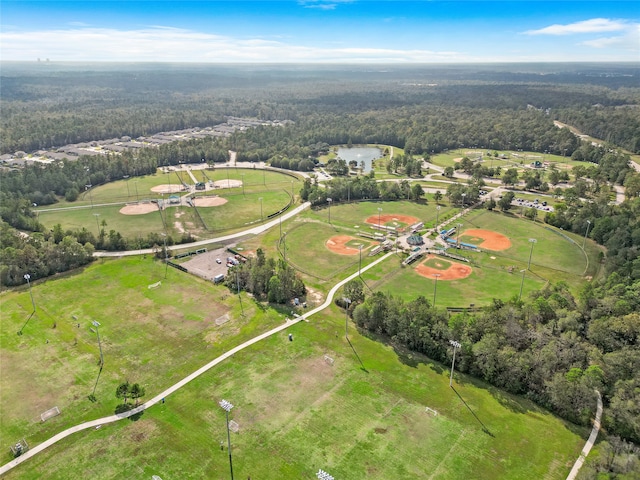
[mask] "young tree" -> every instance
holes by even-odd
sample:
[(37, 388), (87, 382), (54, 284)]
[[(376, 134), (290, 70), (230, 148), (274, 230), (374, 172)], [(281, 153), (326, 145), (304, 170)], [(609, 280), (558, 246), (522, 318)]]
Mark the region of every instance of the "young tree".
[(145, 389), (137, 383), (134, 383), (130, 388), (129, 394), (132, 400), (135, 400), (136, 407), (138, 404), (138, 399), (145, 395)]
[(122, 399), (125, 405), (130, 394), (131, 387), (128, 381), (127, 381), (123, 383), (122, 383), (117, 387), (116, 392), (116, 398), (121, 399)]

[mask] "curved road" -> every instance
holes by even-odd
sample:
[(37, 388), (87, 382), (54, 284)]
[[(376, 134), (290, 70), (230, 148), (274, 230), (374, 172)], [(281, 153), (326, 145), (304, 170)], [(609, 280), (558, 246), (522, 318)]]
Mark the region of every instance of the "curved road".
[(288, 319), (285, 323), (251, 339), (226, 352), (157, 395), (148, 401), (129, 411), (90, 421), (71, 427), (30, 449), (23, 455), (0, 467), (0, 476), (52, 445), (73, 434), (81, 431), (121, 420), (137, 414), (162, 401), (162, 399), (181, 388), (191, 381), (238, 352), (303, 320), (307, 320), (311, 316), (323, 310), (331, 304), (336, 293), (341, 286), (359, 276), (361, 272), (366, 271), (390, 257), (395, 252), (390, 252), (335, 285), (329, 292), (323, 304), (294, 319)]
[[(180, 244), (166, 247), (171, 251), (180, 249), (204, 246), (213, 243), (219, 243), (240, 238), (247, 235), (256, 235), (264, 232), (270, 228), (276, 226), (283, 220), (296, 216), (297, 214), (310, 207), (310, 203), (306, 202), (301, 205), (275, 219), (262, 224), (247, 230), (220, 237), (203, 240), (185, 244)], [(100, 251), (94, 252), (94, 257), (119, 257), (135, 255), (149, 254), (153, 254), (153, 249), (142, 249), (138, 250), (116, 251)]]

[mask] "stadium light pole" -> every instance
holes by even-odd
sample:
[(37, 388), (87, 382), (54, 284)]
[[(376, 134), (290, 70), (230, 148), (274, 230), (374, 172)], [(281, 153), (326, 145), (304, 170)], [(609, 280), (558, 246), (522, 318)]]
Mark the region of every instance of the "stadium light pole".
[(362, 251), (363, 245), (361, 244), (358, 246), (359, 250), (359, 267), (358, 274), (360, 277), (361, 273), (362, 253)]
[(439, 212), (441, 208), (441, 207), (439, 204), (436, 208), (436, 223), (435, 227), (436, 231), (439, 223)]
[(380, 230), (381, 224), (380, 216), (381, 214), (382, 208), (378, 207), (378, 230)]
[(100, 368), (102, 369), (104, 363), (103, 354), (101, 346), (101, 342), (99, 334), (99, 326), (102, 326), (101, 325), (98, 321), (94, 320), (92, 320), (92, 324), (96, 329), (96, 333), (99, 347), (100, 357)]
[(284, 258), (285, 264), (287, 260), (286, 259), (286, 236), (287, 232), (285, 231), (283, 237), (282, 235), (283, 244), (283, 248)]
[(533, 238), (531, 238), (528, 240), (531, 244), (530, 255), (529, 257), (527, 270), (528, 269), (530, 269), (531, 262), (532, 258), (532, 254), (534, 246), (537, 242), (537, 240)]
[(434, 274), (435, 280), (434, 286), (433, 303), (434, 308), (436, 304), (436, 301), (437, 283), (439, 277), (442, 275), (440, 274)]
[(91, 205), (92, 210), (93, 208), (92, 194), (91, 190), (92, 184), (88, 184), (86, 185), (85, 186), (85, 191), (88, 191), (89, 193)]
[(332, 198), (327, 198), (328, 206), (328, 223), (331, 223), (330, 213), (330, 209), (332, 201)]
[(165, 279), (167, 278), (168, 260), (168, 254), (167, 245), (166, 241), (167, 235), (166, 233), (162, 233), (164, 243), (165, 263)]
[(229, 458), (230, 470), (231, 480), (235, 477), (233, 475), (232, 456), (232, 452), (230, 439), (229, 420), (229, 413), (233, 406), (231, 403), (223, 399), (219, 403), (220, 407), (226, 412), (226, 421), (228, 441), (228, 446)]
[(450, 340), (450, 344), (454, 347), (453, 359), (452, 364), (450, 378), (450, 387), (452, 387), (452, 382), (454, 366), (455, 362), (456, 350), (457, 348), (461, 348), (461, 344), (458, 341)]
[(243, 196), (245, 196), (245, 190), (244, 177), (244, 173), (241, 174), (242, 182)]
[(261, 216), (261, 223), (263, 220), (263, 197), (259, 197), (260, 206)]
[(586, 243), (586, 240), (589, 230), (591, 223), (591, 221), (589, 220), (587, 220), (587, 225), (583, 241), (582, 247), (583, 251)]
[(523, 285), (525, 276), (526, 269), (523, 269), (521, 270), (522, 276), (520, 289), (519, 296), (518, 300), (520, 301), (522, 296), (523, 289)]
[(334, 480), (334, 477), (325, 471), (321, 469), (319, 469), (319, 470), (316, 474), (318, 480)]
[(237, 293), (238, 295), (241, 308), (241, 314), (244, 318), (244, 313), (242, 299), (240, 292), (239, 277), (238, 269), (236, 268), (234, 268), (236, 272)]
[(28, 274), (24, 274), (23, 278), (27, 281), (28, 286), (34, 313), (36, 311), (36, 307), (32, 292), (30, 281), (31, 276), (27, 273)]
[(460, 244), (459, 239), (459, 238), (461, 227), (464, 226), (460, 223), (458, 223), (457, 226), (457, 236), (456, 243), (459, 249)]
[(139, 202), (139, 198), (137, 186), (138, 182), (137, 178), (135, 181), (134, 179), (134, 184), (136, 195), (136, 201)]
[(466, 193), (463, 193), (461, 194), (462, 198), (462, 207), (463, 209), (465, 205), (465, 201)]
[(97, 231), (98, 237), (100, 234), (100, 229), (98, 217), (101, 215), (99, 213), (95, 213), (93, 214), (96, 220), (96, 222), (98, 233)]
[(348, 338), (348, 315), (349, 307), (352, 302), (351, 299), (347, 298), (348, 297), (343, 297), (343, 301), (344, 301), (346, 306), (345, 309), (345, 338), (349, 339)]
[(130, 175), (124, 175), (123, 178), (125, 179), (127, 188), (127, 200), (130, 195), (128, 182), (129, 176)]

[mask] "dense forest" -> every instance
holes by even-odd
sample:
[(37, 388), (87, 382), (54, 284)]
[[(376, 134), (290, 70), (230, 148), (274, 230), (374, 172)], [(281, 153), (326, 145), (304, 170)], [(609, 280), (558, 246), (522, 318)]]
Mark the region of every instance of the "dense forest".
[[(530, 398), (574, 423), (588, 424), (595, 405), (593, 388), (601, 390), (606, 407), (604, 421), (607, 432), (640, 443), (640, 175), (629, 168), (628, 151), (640, 153), (640, 94), (637, 65), (554, 65), (361, 68), (331, 67), (234, 67), (132, 66), (83, 68), (56, 66), (46, 70), (14, 65), (3, 69), (1, 152), (27, 151), (104, 138), (141, 135), (185, 127), (215, 125), (229, 115), (294, 121), (286, 126), (250, 129), (226, 138), (203, 138), (112, 156), (88, 157), (15, 169), (0, 169), (0, 281), (4, 286), (19, 284), (27, 271), (36, 279), (88, 263), (95, 249), (128, 249), (128, 240), (104, 226), (98, 236), (86, 231), (44, 231), (33, 212), (33, 205), (54, 204), (60, 197), (72, 201), (88, 186), (153, 172), (158, 166), (205, 161), (212, 163), (227, 161), (229, 149), (237, 152), (238, 160), (266, 161), (283, 168), (308, 171), (329, 145), (379, 143), (406, 149), (389, 168), (419, 176), (416, 160), (452, 148), (469, 147), (550, 152), (592, 164), (572, 169), (572, 186), (557, 193), (563, 201), (541, 221), (582, 235), (587, 221), (591, 222), (588, 236), (604, 247), (605, 277), (587, 283), (580, 292), (570, 292), (564, 284), (551, 285), (527, 298), (498, 302), (479, 312), (449, 316), (421, 297), (407, 303), (379, 292), (352, 303), (352, 316), (359, 327), (442, 362), (450, 362), (450, 338), (462, 342), (458, 368), (499, 387)], [(305, 181), (300, 197), (322, 206), (329, 195), (334, 201), (368, 199), (425, 201), (422, 191), (406, 182), (384, 184), (369, 175), (354, 178), (338, 177), (322, 188), (312, 180)], [(274, 303), (304, 292), (304, 286), (285, 263), (261, 257), (238, 268), (238, 278), (228, 277), (229, 288), (243, 288)], [(463, 162), (459, 167), (474, 177), (471, 182), (442, 191), (449, 201), (474, 200), (485, 176), (499, 177), (506, 186), (522, 180), (528, 189), (552, 191), (565, 177), (551, 171), (545, 179), (505, 172), (474, 171), (474, 165)], [(606, 141), (604, 145), (593, 145), (554, 125), (558, 119)], [(612, 185), (625, 185), (628, 200), (617, 206), (610, 203)], [(162, 237), (143, 239), (136, 247), (161, 245)], [(488, 207), (509, 214), (508, 201)], [(339, 176), (346, 166), (336, 162), (329, 167)]]
[[(570, 148), (571, 138), (547, 133), (540, 139), (540, 120), (521, 117), (522, 111), (541, 112), (548, 121), (559, 119), (635, 153), (640, 152), (637, 80), (640, 70), (636, 64), (589, 65), (585, 64), (565, 65), (383, 66), (290, 66), (80, 65), (35, 65), (3, 63), (2, 75), (0, 153), (34, 150), (87, 141), (128, 136), (133, 138), (162, 131), (222, 123), (226, 115), (255, 117), (259, 119), (305, 121), (303, 129), (311, 135), (318, 135), (309, 126), (323, 130), (329, 144), (347, 143), (349, 135), (355, 143), (362, 143), (372, 136), (377, 136), (377, 142), (409, 149), (413, 154), (457, 147), (461, 144), (504, 149), (515, 147), (540, 151), (547, 149), (559, 152)], [(345, 129), (352, 120), (358, 124)], [(512, 129), (512, 121), (521, 124)]]

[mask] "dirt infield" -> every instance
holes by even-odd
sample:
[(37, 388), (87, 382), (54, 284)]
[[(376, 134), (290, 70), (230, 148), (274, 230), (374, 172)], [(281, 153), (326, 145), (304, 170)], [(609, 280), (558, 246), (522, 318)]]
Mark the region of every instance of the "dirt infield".
[(180, 192), (184, 190), (183, 186), (178, 184), (165, 184), (161, 185), (158, 185), (151, 188), (151, 191), (157, 193), (176, 193)]
[(119, 213), (126, 215), (138, 215), (147, 214), (158, 210), (157, 204), (153, 203), (142, 203), (140, 204), (135, 204), (127, 205), (119, 210)]
[(372, 215), (365, 220), (366, 223), (376, 225), (380, 224), (383, 225), (394, 222), (400, 222), (407, 225), (412, 225), (420, 221), (418, 218), (411, 216), (396, 214), (381, 214), (380, 216), (376, 215)]
[(480, 229), (470, 229), (462, 232), (461, 235), (465, 237), (465, 242), (473, 244), (483, 249), (497, 251), (501, 251), (510, 248), (512, 244), (508, 237), (505, 236), (496, 232)]
[(345, 255), (355, 255), (359, 254), (359, 249), (351, 247), (346, 245), (347, 242), (357, 239), (351, 236), (345, 235), (339, 235), (332, 237), (325, 242), (326, 247), (331, 251), (338, 254)]
[[(443, 259), (435, 255), (428, 255), (425, 260), (415, 268), (415, 271), (422, 276), (432, 279), (435, 279), (434, 275), (439, 274), (438, 280), (458, 280), (468, 277), (472, 272), (472, 268), (468, 265)], [(428, 266), (424, 264), (428, 262), (435, 266)]]
[(226, 180), (222, 180), (214, 181), (213, 183), (215, 188), (232, 188), (241, 187), (242, 185), (242, 181), (240, 180), (236, 180), (230, 179), (228, 180), (224, 179)]
[(197, 207), (210, 207), (219, 206), (224, 204), (228, 202), (228, 200), (224, 198), (218, 197), (197, 197), (192, 199)]

